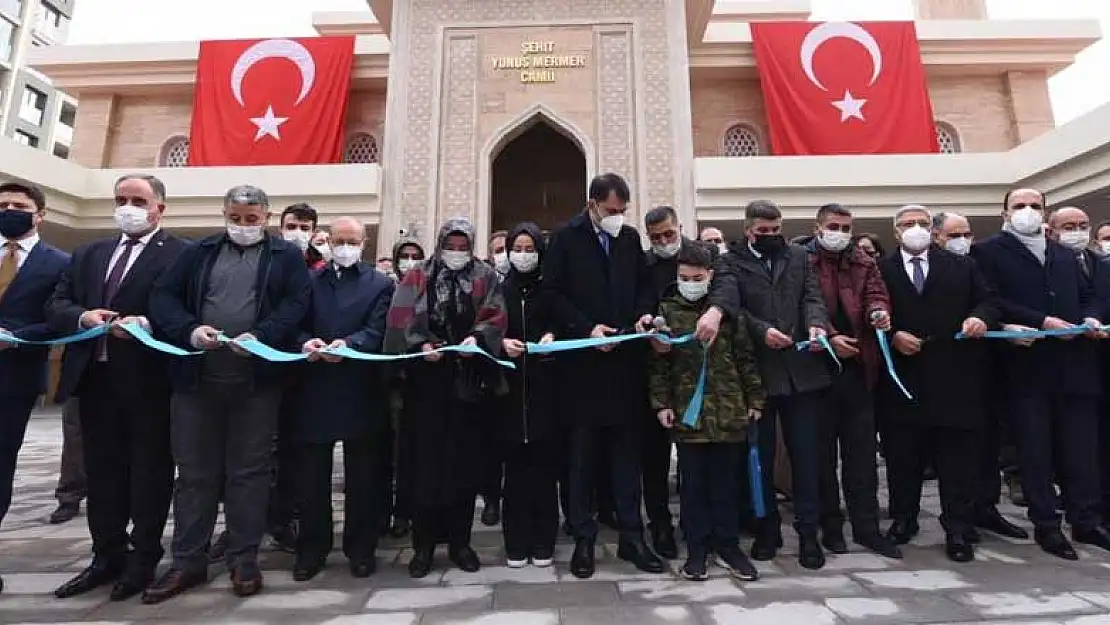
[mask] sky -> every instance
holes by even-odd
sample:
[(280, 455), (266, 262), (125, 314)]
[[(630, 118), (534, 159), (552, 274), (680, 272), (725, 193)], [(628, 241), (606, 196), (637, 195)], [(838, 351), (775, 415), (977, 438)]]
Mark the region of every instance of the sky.
[[(146, 42), (314, 35), (311, 16), (314, 11), (367, 10), (366, 0), (82, 0), (77, 3), (69, 37), (70, 44), (135, 43)], [(1057, 124), (1063, 124), (1110, 101), (1110, 80), (1106, 80), (1106, 68), (1110, 66), (1110, 38), (1097, 43), (1081, 53), (1073, 66), (1050, 79), (1050, 91)], [(1110, 34), (1110, 0), (986, 0), (992, 19), (1061, 19), (1092, 18), (1100, 21), (1104, 33)], [(856, 20), (909, 19), (913, 14), (910, 0), (812, 0), (813, 18), (821, 20)]]

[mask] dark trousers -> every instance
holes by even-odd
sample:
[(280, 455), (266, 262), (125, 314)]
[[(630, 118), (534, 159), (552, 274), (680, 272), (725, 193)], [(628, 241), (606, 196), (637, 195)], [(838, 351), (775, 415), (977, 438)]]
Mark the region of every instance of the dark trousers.
[[(482, 460), (481, 479), (479, 491), (487, 507), (491, 505), (500, 505), (503, 494), (505, 474), (505, 462), (503, 445), (495, 443), (487, 446)], [(501, 419), (502, 401), (498, 398), (488, 398), (483, 400), (480, 410), (480, 417), (484, 422), (487, 429), (492, 432), (500, 427)]]
[(890, 514), (892, 518), (905, 521), (916, 520), (920, 512), (920, 501), (926, 466), (934, 466), (938, 477), (942, 512), (940, 520), (946, 532), (955, 535), (964, 535), (972, 530), (976, 496), (979, 491), (976, 476), (982, 446), (981, 431), (923, 425), (889, 423), (885, 432), (886, 457), (890, 499)]
[(662, 427), (652, 414), (645, 414), (643, 422), (643, 431), (641, 435), (641, 446), (642, 454), (641, 465), (644, 506), (650, 523), (655, 527), (668, 528), (672, 527), (672, 517), (669, 505), (670, 495), (669, 483), (672, 445), (669, 431)]
[(272, 445), (281, 393), (277, 388), (256, 388), (248, 381), (204, 380), (195, 391), (174, 393), (171, 406), (171, 441), (178, 472), (174, 503), (175, 528), (172, 547), (175, 568), (193, 571), (206, 569), (208, 562), (206, 547), (211, 538), (217, 514), (221, 485), (228, 537), (226, 560), (230, 568), (256, 560), (259, 546), (267, 527), (266, 518), (272, 462)]
[(174, 466), (170, 443), (170, 398), (166, 396), (125, 396), (117, 389), (124, 372), (110, 361), (90, 363), (79, 388), (81, 429), (88, 481), (87, 513), (94, 554), (103, 558), (119, 558), (126, 553), (129, 541), (128, 524), (134, 523), (129, 539), (135, 550), (134, 561), (137, 568), (153, 569), (163, 556), (162, 540), (173, 492)]
[(400, 422), (403, 407), (400, 394), (394, 392), (391, 396), (391, 429), (388, 442), (391, 451), (392, 467), (392, 490), (388, 491), (391, 498), (390, 507), (391, 513), (395, 519), (411, 520), (413, 507), (410, 480), (412, 472), (412, 464), (415, 460), (414, 454), (405, 452), (401, 449)]
[(297, 463), (299, 456), (297, 445), (291, 438), (292, 423), (295, 416), (295, 395), (300, 386), (295, 384), (284, 392), (280, 405), (278, 416), (277, 433), (273, 443), (273, 456), (271, 472), (271, 486), (267, 514), (268, 528), (276, 534), (291, 524), (298, 509), (298, 490), (297, 485), (299, 469)]
[(738, 480), (746, 446), (739, 443), (678, 443), (679, 466), (682, 482), (680, 497), (682, 514), (681, 519), (683, 534), (690, 550), (705, 553), (712, 549), (720, 551), (738, 545), (738, 518), (740, 503), (736, 496), (739, 488)]
[[(635, 426), (573, 428), (570, 434), (570, 464), (569, 475), (570, 489), (568, 503), (570, 510), (570, 523), (576, 539), (596, 541), (598, 524), (594, 514), (597, 508), (596, 485), (607, 479), (611, 484), (616, 515), (622, 540), (642, 538), (643, 529), (640, 508), (640, 483), (639, 466), (640, 450)], [(599, 449), (606, 449), (610, 469), (607, 475), (598, 469)]]
[(0, 524), (10, 507), (19, 452), (23, 442), (30, 415), (39, 397), (35, 395), (8, 395), (0, 396)]
[(992, 402), (987, 412), (981, 438), (982, 447), (978, 456), (976, 510), (976, 514), (982, 514), (997, 506), (1001, 499), (1002, 485), (1001, 471), (1002, 467), (1003, 413), (1007, 402), (1002, 398), (1002, 402)]
[(470, 545), (475, 508), (475, 497), (469, 496), (449, 504), (433, 506), (418, 506), (414, 508), (412, 531), (412, 545), (415, 550), (433, 549), (435, 545), (445, 538), (452, 553)]
[(1053, 479), (1056, 457), (1063, 475), (1059, 475), (1064, 490), (1067, 521), (1074, 529), (1088, 530), (1101, 524), (1101, 489), (1099, 478), (1097, 398), (1083, 395), (1050, 393), (1036, 388), (1012, 398), (1011, 413), (1020, 456), (1022, 487), (1029, 504), (1028, 516), (1037, 528), (1057, 528), (1061, 517), (1056, 511)]
[(67, 400), (63, 406), (62, 419), (63, 443), (58, 481), (54, 496), (60, 504), (79, 505), (87, 496), (87, 486), (79, 410), (79, 400), (75, 397)]
[(792, 494), (795, 519), (794, 525), (797, 531), (816, 531), (819, 522), (818, 451), (818, 420), (820, 416), (820, 392), (810, 392), (769, 398), (759, 425), (759, 442), (760, 460), (764, 479), (763, 484), (764, 498), (767, 515), (763, 523), (768, 530), (777, 532), (782, 520), (777, 505), (773, 480), (778, 426), (783, 428), (785, 442), (792, 468)]
[[(383, 509), (381, 493), (386, 490), (380, 457), (381, 442), (376, 436), (342, 441), (344, 473), (343, 552), (351, 562), (357, 563), (372, 560), (377, 547)], [(331, 551), (334, 532), (332, 502), (333, 455), (334, 443), (298, 443), (299, 499), (302, 503), (297, 549), (300, 555), (323, 558)]]
[(825, 391), (823, 404), (818, 426), (820, 457), (819, 480), (821, 526), (828, 531), (841, 531), (845, 516), (840, 506), (841, 483), (838, 479), (838, 460), (842, 470), (844, 498), (855, 536), (878, 532), (878, 516), (876, 446), (872, 394), (868, 386), (864, 369), (859, 362), (845, 361), (843, 372), (834, 378), (833, 385)]
[(505, 476), (503, 529), (506, 551), (509, 559), (524, 559), (531, 556), (550, 557), (553, 553), (559, 525), (559, 515), (556, 483), (559, 466), (560, 447), (557, 441), (540, 441), (536, 442), (510, 444), (505, 447)]

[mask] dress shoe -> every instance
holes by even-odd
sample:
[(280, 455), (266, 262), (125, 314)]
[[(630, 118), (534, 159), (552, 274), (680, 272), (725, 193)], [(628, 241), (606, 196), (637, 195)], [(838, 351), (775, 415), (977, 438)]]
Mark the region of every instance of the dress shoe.
[(853, 533), (855, 543), (877, 554), (887, 558), (896, 559), (901, 559), (903, 555), (898, 545), (891, 539), (882, 535), (876, 528), (869, 532)]
[(1072, 535), (1075, 542), (1092, 545), (1110, 551), (1110, 532), (1104, 524), (1093, 528), (1081, 530), (1073, 529)]
[(759, 561), (769, 561), (775, 558), (778, 550), (783, 546), (783, 540), (780, 532), (768, 532), (762, 529), (751, 546), (751, 559)]
[(407, 568), (412, 579), (420, 579), (426, 577), (431, 571), (433, 565), (434, 553), (434, 547), (416, 548)]
[(111, 601), (124, 601), (143, 592), (151, 583), (154, 577), (154, 567), (129, 567), (114, 585), (111, 590), (109, 597)]
[(817, 538), (816, 531), (799, 533), (799, 563), (804, 568), (812, 570), (817, 570), (823, 568), (826, 563), (826, 558)]
[(892, 523), (887, 532), (887, 537), (898, 545), (908, 544), (920, 531), (920, 527), (916, 519), (895, 519)]
[(159, 604), (192, 588), (207, 583), (207, 571), (187, 572), (177, 569), (171, 568), (142, 593), (141, 602), (147, 605)]
[(468, 545), (451, 552), (449, 555), (450, 560), (461, 570), (468, 573), (478, 572), (481, 568), (481, 564), (477, 553)]
[(585, 579), (593, 577), (596, 568), (595, 563), (594, 542), (589, 540), (579, 539), (576, 544), (570, 563), (570, 571), (576, 578)]
[(964, 535), (954, 534), (949, 534), (946, 539), (946, 553), (948, 558), (954, 562), (963, 563), (974, 561), (974, 551), (973, 547)]
[(968, 542), (973, 545), (978, 544), (982, 542), (982, 536), (978, 529), (974, 527), (970, 527), (965, 534), (965, 537)]
[(662, 573), (666, 568), (664, 562), (657, 556), (649, 550), (642, 539), (620, 540), (617, 554), (619, 558), (631, 563), (638, 569), (647, 573)]
[(321, 557), (316, 555), (302, 554), (298, 554), (294, 562), (292, 574), (293, 580), (297, 582), (305, 582), (312, 579), (322, 572), (326, 565), (326, 557)]
[(80, 511), (80, 502), (62, 502), (58, 506), (49, 518), (49, 524), (60, 524), (68, 522), (78, 516)]
[(233, 568), (230, 575), (231, 587), (231, 592), (238, 597), (249, 597), (257, 594), (262, 590), (263, 584), (263, 578), (262, 573), (256, 562), (244, 562)]
[(486, 526), (495, 526), (501, 522), (501, 509), (500, 502), (496, 499), (486, 500), (481, 517), (482, 524)]
[(652, 545), (656, 554), (662, 558), (670, 560), (678, 557), (678, 548), (675, 540), (674, 529), (669, 525), (657, 525), (651, 527)]
[(1063, 559), (1073, 561), (1078, 560), (1078, 555), (1071, 544), (1069, 543), (1060, 529), (1056, 527), (1057, 528), (1045, 529), (1036, 528), (1034, 532), (1034, 537), (1037, 543), (1045, 552)]
[(984, 529), (1001, 536), (1017, 539), (1029, 539), (1027, 531), (1011, 522), (1001, 515), (1002, 514), (993, 506), (975, 517), (975, 526)]
[(376, 558), (372, 557), (368, 559), (350, 562), (350, 571), (353, 578), (368, 578), (376, 572), (377, 566)]
[(838, 527), (831, 527), (823, 530), (821, 544), (829, 551), (836, 554), (843, 554), (848, 553), (848, 547), (842, 529)]
[(389, 532), (394, 538), (402, 538), (408, 535), (411, 529), (411, 523), (409, 519), (399, 517), (395, 517)]
[(210, 545), (208, 549), (208, 557), (210, 562), (218, 562), (223, 560), (226, 554), (228, 538), (228, 532), (225, 530), (220, 533)]
[(56, 589), (54, 593), (57, 598), (64, 599), (84, 594), (104, 585), (114, 582), (121, 576), (124, 567), (121, 561), (115, 561), (95, 557), (93, 563), (79, 574)]

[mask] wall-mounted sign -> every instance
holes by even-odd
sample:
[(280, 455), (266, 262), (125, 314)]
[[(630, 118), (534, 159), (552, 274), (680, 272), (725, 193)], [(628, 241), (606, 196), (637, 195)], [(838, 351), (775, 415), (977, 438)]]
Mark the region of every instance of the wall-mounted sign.
[(520, 83), (555, 83), (557, 75), (556, 69), (579, 68), (587, 67), (588, 59), (587, 55), (558, 55), (555, 41), (525, 41), (521, 43), (521, 56), (495, 57), (490, 58), (492, 69), (499, 71), (519, 71)]

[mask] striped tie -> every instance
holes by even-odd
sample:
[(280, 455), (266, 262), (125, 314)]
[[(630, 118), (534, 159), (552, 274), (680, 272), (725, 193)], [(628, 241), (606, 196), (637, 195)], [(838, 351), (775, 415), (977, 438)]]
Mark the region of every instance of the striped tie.
[(3, 255), (0, 259), (0, 299), (2, 299), (7, 289), (14, 280), (18, 271), (18, 260), (17, 251), (20, 247), (16, 241), (9, 241), (5, 243)]

